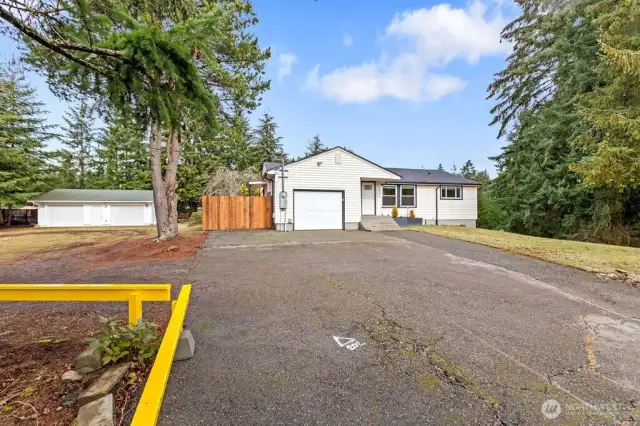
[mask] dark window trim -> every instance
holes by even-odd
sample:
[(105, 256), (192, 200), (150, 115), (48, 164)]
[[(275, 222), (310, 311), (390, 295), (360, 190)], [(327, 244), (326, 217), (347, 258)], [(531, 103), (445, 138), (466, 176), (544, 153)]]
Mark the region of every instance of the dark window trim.
[[(460, 201), (464, 199), (464, 190), (462, 185), (441, 185), (439, 188), (439, 197), (441, 200), (454, 201)], [(442, 189), (444, 188), (460, 188), (460, 198), (452, 198), (442, 197)]]
[[(346, 226), (345, 221), (345, 190), (313, 189), (298, 189), (293, 189), (293, 199), (292, 203), (293, 215), (292, 220), (293, 218), (293, 224), (292, 228), (295, 232), (295, 192), (335, 192), (342, 194), (342, 230), (345, 230)], [(285, 230), (287, 224), (285, 222)]]
[(385, 206), (384, 203), (384, 188), (387, 187), (393, 187), (395, 191), (395, 196), (394, 194), (396, 204), (395, 204), (397, 207), (398, 203), (398, 185), (396, 184), (385, 184), (381, 185), (381, 204), (382, 208), (393, 208), (393, 206)]
[[(416, 208), (417, 206), (417, 186), (415, 185), (401, 184), (398, 185), (399, 194), (400, 194), (398, 198), (398, 208)], [(413, 205), (407, 206), (405, 206), (401, 205), (402, 197), (402, 188), (403, 186), (408, 187), (413, 187), (414, 191), (414, 196), (413, 194), (414, 201)]]
[(376, 182), (374, 181), (361, 181), (361, 214), (362, 216), (363, 196), (362, 198), (363, 190), (362, 188), (364, 183), (369, 183), (373, 184), (374, 200), (374, 215), (378, 214), (377, 213), (377, 196), (376, 191), (377, 193), (376, 186)]

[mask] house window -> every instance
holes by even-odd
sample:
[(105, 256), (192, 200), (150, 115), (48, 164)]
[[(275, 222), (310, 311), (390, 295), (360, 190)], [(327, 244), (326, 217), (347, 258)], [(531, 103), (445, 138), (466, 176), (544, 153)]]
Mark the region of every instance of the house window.
[(382, 207), (392, 207), (396, 205), (396, 185), (382, 185)]
[(416, 186), (401, 185), (400, 207), (416, 207)]
[(441, 199), (447, 199), (458, 200), (462, 199), (462, 187), (443, 186), (442, 188), (441, 186)]

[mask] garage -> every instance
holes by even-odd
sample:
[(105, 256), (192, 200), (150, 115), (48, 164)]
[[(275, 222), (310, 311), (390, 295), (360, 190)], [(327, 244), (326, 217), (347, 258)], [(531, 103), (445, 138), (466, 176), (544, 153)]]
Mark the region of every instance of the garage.
[(84, 226), (84, 214), (82, 205), (51, 205), (47, 211), (51, 221), (61, 226)]
[(111, 209), (111, 221), (114, 226), (135, 226), (144, 223), (145, 210), (143, 205), (113, 205)]
[(293, 196), (294, 230), (317, 230), (344, 229), (344, 191), (303, 190), (294, 190)]
[(38, 207), (38, 226), (55, 227), (123, 226), (147, 226), (156, 224), (154, 211), (153, 194), (151, 190), (101, 190), (79, 189), (55, 189), (30, 201)]

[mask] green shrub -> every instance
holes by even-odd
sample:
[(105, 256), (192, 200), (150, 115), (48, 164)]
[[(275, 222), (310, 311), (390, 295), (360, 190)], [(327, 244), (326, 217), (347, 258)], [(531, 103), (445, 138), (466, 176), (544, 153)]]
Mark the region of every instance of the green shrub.
[(103, 364), (114, 364), (121, 361), (134, 361), (144, 367), (146, 361), (156, 355), (159, 344), (159, 339), (156, 325), (141, 319), (136, 325), (123, 325), (123, 322), (115, 318), (111, 318), (99, 317), (99, 322), (102, 324), (97, 339), (88, 339), (89, 343), (96, 343), (98, 348), (102, 350), (102, 360)]
[(398, 210), (397, 206), (394, 206), (392, 210), (391, 216), (393, 217), (391, 218), (397, 218), (398, 216)]
[(192, 213), (188, 221), (188, 225), (191, 226), (202, 225), (202, 212), (197, 211), (197, 212)]

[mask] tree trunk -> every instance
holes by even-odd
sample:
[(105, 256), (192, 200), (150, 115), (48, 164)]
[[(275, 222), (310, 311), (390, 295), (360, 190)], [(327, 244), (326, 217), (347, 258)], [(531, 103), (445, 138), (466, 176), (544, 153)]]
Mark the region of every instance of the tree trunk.
[(172, 129), (168, 138), (166, 146), (167, 150), (167, 164), (164, 179), (162, 172), (162, 134), (160, 122), (153, 118), (151, 124), (149, 146), (154, 204), (156, 215), (158, 239), (160, 240), (175, 237), (178, 233), (178, 224), (177, 203), (178, 199), (177, 190), (177, 170), (179, 161), (180, 143), (178, 129)]
[(5, 222), (5, 226), (8, 228), (12, 226), (11, 225), (13, 214), (12, 206), (9, 206), (8, 210), (7, 208), (7, 218)]
[(174, 127), (171, 130), (167, 143), (167, 164), (164, 183), (168, 207), (168, 222), (170, 231), (173, 236), (178, 234), (178, 213), (177, 174), (180, 156), (181, 142), (181, 136), (179, 127)]

